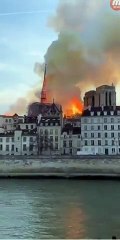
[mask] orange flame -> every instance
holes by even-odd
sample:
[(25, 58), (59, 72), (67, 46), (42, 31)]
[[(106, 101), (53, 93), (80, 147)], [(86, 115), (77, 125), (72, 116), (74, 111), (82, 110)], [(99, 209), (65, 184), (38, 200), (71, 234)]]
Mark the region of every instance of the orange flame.
[(69, 110), (67, 107), (67, 111), (66, 109), (65, 113), (68, 117), (69, 116), (80, 114), (82, 113), (83, 109), (83, 103), (76, 97), (72, 98), (72, 99), (69, 103)]

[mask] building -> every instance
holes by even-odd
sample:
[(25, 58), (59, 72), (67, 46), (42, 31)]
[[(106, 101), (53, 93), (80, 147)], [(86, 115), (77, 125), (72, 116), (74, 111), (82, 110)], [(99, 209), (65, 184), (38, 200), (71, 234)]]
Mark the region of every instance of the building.
[(76, 126), (77, 127), (71, 126), (73, 125), (69, 123), (65, 125), (62, 130), (61, 139), (61, 154), (64, 155), (76, 155), (78, 151), (81, 151), (81, 128)]
[(58, 116), (54, 116), (44, 117), (41, 116), (40, 120), (38, 119), (37, 129), (38, 135), (38, 152), (39, 156), (41, 154), (60, 154), (61, 146), (60, 142), (61, 138), (61, 131), (62, 127), (60, 118)]
[(7, 131), (12, 131), (16, 129), (18, 124), (21, 123), (25, 122), (24, 121), (24, 116), (19, 116), (16, 114), (15, 114), (12, 116), (0, 115), (0, 131), (1, 133)]
[(74, 127), (81, 127), (81, 115), (79, 114), (77, 115), (76, 113), (76, 115), (69, 117), (64, 116), (63, 122), (63, 126), (67, 125), (65, 124), (70, 124)]
[(87, 108), (90, 106), (93, 107), (112, 106), (116, 106), (116, 94), (115, 87), (112, 83), (112, 86), (106, 85), (101, 86), (97, 88), (96, 87), (96, 91), (92, 90), (88, 92), (85, 93), (84, 102), (84, 107)]
[(37, 135), (35, 131), (26, 130), (28, 131), (22, 130), (14, 130), (16, 131), (11, 131), (3, 133), (0, 133), (0, 155), (37, 155)]
[(109, 106), (105, 107), (91, 107), (91, 109), (84, 110), (81, 119), (81, 128), (82, 146), (82, 150), (88, 154), (98, 154), (113, 155), (120, 154), (120, 106), (116, 106), (116, 107), (112, 106)]

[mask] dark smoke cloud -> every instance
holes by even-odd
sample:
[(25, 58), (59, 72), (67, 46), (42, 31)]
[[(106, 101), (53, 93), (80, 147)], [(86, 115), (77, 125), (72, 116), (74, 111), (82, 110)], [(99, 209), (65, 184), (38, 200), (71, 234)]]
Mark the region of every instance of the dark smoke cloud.
[[(72, 97), (77, 96), (80, 98), (80, 92), (83, 95), (85, 91), (103, 84), (119, 84), (120, 74), (120, 70), (119, 66), (120, 60), (120, 13), (113, 11), (110, 7), (109, 1), (87, 0), (89, 1), (81, 0), (60, 0), (56, 11), (56, 15), (48, 19), (48, 26), (58, 33), (58, 39), (51, 43), (45, 55), (45, 61), (47, 64), (47, 81), (48, 101), (55, 97), (55, 101), (67, 106)], [(43, 76), (43, 64), (37, 64), (35, 66), (35, 72)], [(39, 97), (39, 90), (34, 88), (34, 96)]]

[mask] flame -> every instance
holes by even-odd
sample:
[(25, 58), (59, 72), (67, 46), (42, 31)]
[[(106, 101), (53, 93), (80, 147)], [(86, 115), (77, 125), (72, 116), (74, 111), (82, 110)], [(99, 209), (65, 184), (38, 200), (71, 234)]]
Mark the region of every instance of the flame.
[(78, 115), (76, 114), (81, 114), (83, 110), (83, 102), (82, 102), (76, 97), (74, 97), (74, 99), (73, 97), (69, 103), (69, 110), (67, 107), (65, 113), (67, 116)]

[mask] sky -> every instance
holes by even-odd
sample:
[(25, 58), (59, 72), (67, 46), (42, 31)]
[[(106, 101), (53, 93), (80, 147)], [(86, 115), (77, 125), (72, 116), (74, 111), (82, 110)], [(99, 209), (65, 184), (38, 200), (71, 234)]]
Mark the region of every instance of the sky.
[(34, 72), (34, 66), (35, 62), (43, 62), (45, 53), (47, 49), (51, 42), (57, 38), (57, 34), (53, 31), (47, 25), (47, 20), (49, 16), (53, 15), (55, 11), (58, 4), (57, 0), (0, 0), (0, 90), (0, 114), (2, 114), (8, 110), (10, 105), (11, 105), (20, 97), (24, 97), (27, 92), (32, 89), (33, 86), (41, 80)]
[[(0, 115), (9, 112), (10, 106), (15, 104), (19, 98), (23, 98), (24, 99), (34, 88), (42, 85), (42, 79), (35, 73), (34, 68), (36, 62), (40, 63), (44, 63), (44, 56), (46, 53), (48, 48), (52, 49), (51, 43), (55, 40), (58, 47), (61, 42), (59, 32), (69, 31), (76, 32), (77, 30), (81, 33), (80, 37), (82, 41), (88, 48), (90, 55), (87, 55), (87, 61), (96, 65), (100, 63), (101, 59), (99, 51), (103, 57), (108, 51), (102, 42), (104, 42), (111, 46), (112, 58), (117, 60), (119, 50), (120, 32), (119, 27), (117, 31), (115, 29), (116, 18), (120, 21), (120, 11), (113, 11), (110, 7), (110, 0), (37, 0), (0, 0), (0, 91)], [(69, 51), (74, 51), (77, 46), (72, 46), (68, 41)], [(61, 52), (61, 47), (60, 52), (63, 57), (67, 50), (63, 48), (63, 52)], [(84, 1), (87, 7), (83, 10)], [(109, 19), (113, 25), (109, 27)], [(76, 2), (74, 9), (72, 3), (72, 2)], [(78, 43), (78, 47), (81, 53), (81, 47), (79, 48), (79, 42), (74, 43)], [(63, 4), (64, 2), (68, 3), (67, 7)], [(112, 47), (111, 41), (116, 45)], [(54, 60), (54, 65), (56, 65), (56, 57)], [(107, 31), (107, 25), (110, 31)], [(103, 28), (105, 24), (106, 29)], [(56, 19), (54, 16), (57, 14)], [(106, 36), (107, 40), (103, 37)], [(57, 48), (58, 53), (59, 53), (59, 49)], [(54, 55), (57, 54), (53, 51)], [(95, 50), (97, 53), (95, 56)], [(92, 57), (94, 52), (94, 58)], [(62, 61), (62, 67), (64, 67)], [(104, 39), (104, 41), (100, 40)]]

